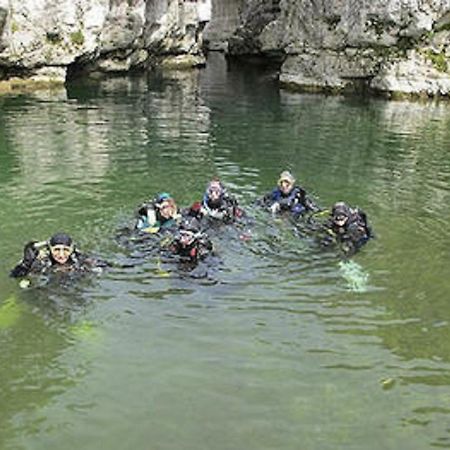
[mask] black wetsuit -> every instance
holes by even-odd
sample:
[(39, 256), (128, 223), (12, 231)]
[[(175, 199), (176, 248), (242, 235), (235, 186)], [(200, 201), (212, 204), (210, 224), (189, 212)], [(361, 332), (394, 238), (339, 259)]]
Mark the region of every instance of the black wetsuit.
[(210, 255), (213, 249), (213, 245), (211, 241), (210, 241), (204, 233), (194, 239), (189, 245), (183, 245), (179, 238), (175, 238), (170, 244), (169, 249), (172, 254), (180, 256), (181, 259), (185, 261), (196, 262), (203, 259), (209, 255)]
[(368, 224), (366, 214), (358, 208), (350, 210), (352, 211), (346, 222), (343, 226), (339, 226), (331, 219), (328, 220), (323, 228), (326, 235), (321, 240), (321, 244), (324, 246), (329, 246), (333, 244), (338, 244), (344, 254), (348, 255), (353, 254), (357, 251), (373, 236), (373, 232)]
[(53, 272), (89, 272), (94, 271), (96, 267), (99, 268), (104, 265), (93, 259), (86, 256), (75, 249), (70, 256), (65, 264), (60, 264), (53, 259), (48, 244), (37, 246), (37, 242), (33, 241), (25, 245), (23, 259), (10, 271), (10, 276), (15, 278), (22, 277), (32, 274), (45, 274)]

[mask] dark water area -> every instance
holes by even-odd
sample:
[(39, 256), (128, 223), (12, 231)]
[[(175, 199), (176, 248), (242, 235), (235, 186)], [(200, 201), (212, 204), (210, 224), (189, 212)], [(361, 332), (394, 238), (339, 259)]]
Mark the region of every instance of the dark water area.
[[(67, 90), (0, 97), (0, 449), (129, 449), (352, 449), (357, 450), (450, 448), (450, 253), (450, 105), (445, 103), (412, 103), (296, 94), (280, 91), (270, 71), (228, 65), (219, 55), (212, 55), (206, 70), (123, 77), (68, 86)], [(213, 237), (221, 263), (208, 278), (188, 277), (157, 257), (120, 244), (115, 237), (119, 228), (130, 225), (137, 205), (162, 190), (171, 192), (181, 206), (199, 200), (211, 175), (218, 175), (254, 219), (247, 229), (253, 239), (243, 242), (234, 229), (217, 230)], [(280, 171), (289, 167), (300, 182), (324, 207), (343, 199), (364, 209), (377, 236), (349, 261), (343, 263), (333, 251), (322, 251), (295, 233), (290, 223), (253, 210), (253, 200), (273, 188)], [(83, 251), (102, 256), (113, 265), (106, 273), (63, 284), (38, 285), (22, 290), (7, 274), (21, 256), (23, 245), (31, 239), (43, 240), (60, 229), (71, 233)]]

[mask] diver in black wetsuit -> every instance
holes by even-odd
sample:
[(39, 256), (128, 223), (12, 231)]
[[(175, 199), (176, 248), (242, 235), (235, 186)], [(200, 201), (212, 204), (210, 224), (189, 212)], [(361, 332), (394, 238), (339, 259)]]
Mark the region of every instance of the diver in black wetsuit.
[(243, 217), (244, 211), (239, 207), (236, 199), (230, 194), (228, 192), (218, 177), (214, 177), (208, 184), (201, 202), (196, 202), (186, 211), (186, 215), (195, 217), (198, 219), (210, 219), (216, 222), (231, 223), (237, 219)]
[(373, 233), (368, 223), (366, 214), (360, 208), (352, 208), (344, 202), (338, 202), (333, 205), (330, 216), (322, 228), (325, 236), (320, 239), (321, 245), (326, 247), (334, 244), (340, 247), (344, 254), (349, 255), (353, 254), (359, 250), (369, 239), (373, 237)]
[(15, 278), (24, 277), (30, 274), (45, 274), (53, 272), (100, 272), (102, 264), (90, 257), (81, 253), (75, 246), (71, 237), (64, 233), (57, 233), (47, 241), (42, 242), (32, 241), (26, 244), (24, 248), (22, 260), (11, 270), (10, 276)]
[(168, 247), (171, 254), (179, 256), (181, 260), (195, 263), (205, 258), (213, 252), (213, 245), (206, 234), (200, 230), (200, 224), (196, 218), (184, 218), (181, 223), (177, 232)]

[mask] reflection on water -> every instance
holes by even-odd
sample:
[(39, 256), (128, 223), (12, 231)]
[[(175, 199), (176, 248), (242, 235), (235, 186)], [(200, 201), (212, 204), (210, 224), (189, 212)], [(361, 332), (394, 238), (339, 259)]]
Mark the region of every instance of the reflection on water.
[[(0, 201), (2, 258), (0, 262), (0, 326), (1, 357), (0, 448), (97, 448), (100, 440), (106, 448), (144, 448), (152, 441), (155, 448), (336, 449), (420, 449), (450, 446), (450, 370), (448, 246), (450, 164), (445, 154), (450, 143), (450, 107), (443, 103), (405, 103), (279, 93), (270, 71), (232, 66), (214, 56), (207, 70), (120, 78), (73, 85), (63, 92), (1, 98), (0, 127)], [(142, 248), (126, 245), (116, 238), (118, 228), (131, 224), (135, 206), (158, 191), (169, 190), (182, 206), (199, 199), (207, 182), (213, 174), (218, 174), (250, 215), (249, 224), (240, 230), (220, 229), (213, 236), (220, 262), (210, 278), (194, 278)], [(377, 236), (351, 261), (342, 262), (334, 252), (319, 250), (313, 241), (300, 236), (290, 222), (253, 210), (254, 199), (271, 189), (280, 171), (287, 167), (296, 174), (300, 183), (325, 206), (341, 199), (365, 209)], [(104, 276), (82, 281), (74, 287), (46, 286), (21, 291), (5, 274), (18, 261), (23, 243), (32, 238), (43, 239), (61, 228), (73, 234), (83, 250), (100, 254), (113, 265)], [(238, 239), (242, 231), (252, 239)]]
[(36, 104), (25, 100), (21, 102), (14, 100), (13, 112), (4, 116), (5, 130), (5, 137), (9, 144), (15, 148), (20, 168), (20, 176), (16, 177), (14, 187), (28, 196), (37, 190), (42, 190), (44, 185), (66, 182), (75, 185), (100, 182), (108, 169), (109, 161), (106, 150), (108, 145), (108, 125), (109, 119), (106, 113), (95, 107), (91, 108), (86, 108), (70, 103), (65, 99), (58, 98)]

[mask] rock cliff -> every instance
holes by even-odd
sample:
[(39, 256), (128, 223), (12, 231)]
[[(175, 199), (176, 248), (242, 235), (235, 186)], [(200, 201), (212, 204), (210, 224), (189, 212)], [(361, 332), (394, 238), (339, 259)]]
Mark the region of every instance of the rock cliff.
[(206, 20), (201, 9), (205, 0), (192, 1), (170, 0), (0, 0), (0, 79), (7, 79), (16, 76), (46, 81), (64, 81), (67, 75), (82, 69), (91, 72), (121, 72), (156, 64), (182, 66), (203, 65), (205, 60), (201, 48), (201, 32)]
[[(360, 89), (372, 90), (391, 96), (399, 94), (431, 96), (450, 96), (450, 0), (246, 0), (244, 5), (236, 11), (234, 21), (238, 23), (234, 31), (227, 31), (228, 50), (231, 55), (257, 55), (282, 58), (280, 80), (283, 85), (298, 89), (340, 91)], [(215, 9), (220, 0), (213, 0), (213, 22)]]
[[(204, 42), (209, 49), (224, 50), (231, 56), (258, 56), (277, 61), (280, 65), (280, 81), (285, 86), (299, 89), (337, 92), (360, 89), (393, 95), (450, 96), (450, 0), (114, 0), (0, 0), (0, 80), (15, 77), (62, 81), (79, 71), (98, 73), (121, 72), (157, 65), (172, 67), (203, 65), (205, 60), (202, 50)], [(208, 7), (212, 1), (212, 14)]]

